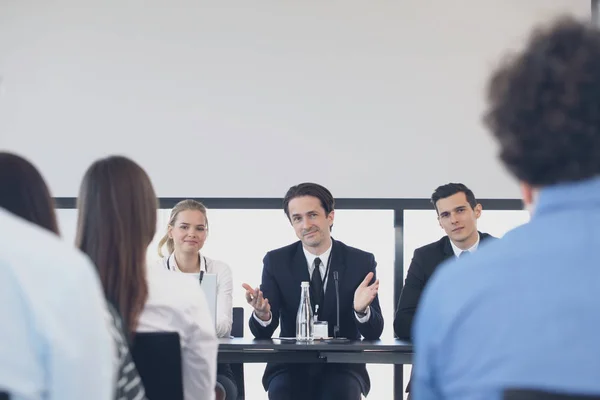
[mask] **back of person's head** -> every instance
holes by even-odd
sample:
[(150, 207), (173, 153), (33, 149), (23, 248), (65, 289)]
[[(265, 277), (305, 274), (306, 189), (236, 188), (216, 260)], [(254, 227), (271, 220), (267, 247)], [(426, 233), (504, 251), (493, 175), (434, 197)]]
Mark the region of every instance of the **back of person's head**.
[(477, 201), (473, 192), (465, 185), (461, 183), (447, 183), (449, 184), (442, 185), (435, 189), (431, 197), (431, 202), (437, 212), (438, 210), (436, 205), (439, 200), (447, 198), (454, 195), (458, 193), (464, 193), (469, 204), (473, 209), (477, 206)]
[(130, 335), (134, 333), (141, 312), (148, 296), (148, 289), (146, 277), (146, 251), (155, 234), (157, 215), (157, 199), (149, 177), (139, 165), (126, 157), (115, 156), (95, 161), (85, 173), (81, 186), (78, 201), (78, 220), (76, 240), (76, 246), (89, 256), (97, 267), (107, 300), (118, 310)]
[(325, 215), (329, 215), (334, 209), (335, 202), (331, 193), (327, 188), (315, 183), (301, 183), (290, 188), (285, 195), (283, 202), (283, 209), (286, 215), (290, 218), (289, 211), (289, 204), (292, 199), (304, 196), (311, 196), (319, 199), (321, 205), (325, 211)]
[[(207, 210), (205, 206), (201, 202), (191, 199), (186, 199), (178, 202), (172, 210), (169, 219), (168, 226), (174, 227), (178, 216), (180, 212), (191, 210), (197, 211), (201, 212), (204, 216), (206, 223), (206, 228), (208, 231), (208, 223)], [(174, 253), (174, 240), (170, 238), (168, 232), (160, 239), (158, 246), (158, 256), (163, 257), (162, 249), (166, 244), (169, 254)]]
[(0, 206), (18, 216), (50, 231), (59, 234), (58, 226), (54, 207), (54, 203), (49, 190), (42, 176), (32, 163), (17, 155), (6, 152), (0, 152)]
[(535, 30), (524, 50), (508, 58), (492, 75), (488, 91), (488, 109), (485, 115), (485, 122), (500, 144), (500, 158), (507, 167), (520, 181), (536, 187), (581, 180), (600, 174), (600, 31), (589, 23), (578, 22), (572, 19), (562, 18), (548, 26)]

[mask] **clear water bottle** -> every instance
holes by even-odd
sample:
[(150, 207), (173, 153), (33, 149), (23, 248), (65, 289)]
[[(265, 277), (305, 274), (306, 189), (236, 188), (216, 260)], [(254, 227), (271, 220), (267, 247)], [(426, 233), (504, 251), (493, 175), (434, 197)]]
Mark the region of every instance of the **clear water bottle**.
[(301, 298), (296, 321), (296, 337), (297, 341), (307, 341), (309, 342), (314, 340), (314, 322), (313, 313), (310, 300), (309, 282), (301, 282)]

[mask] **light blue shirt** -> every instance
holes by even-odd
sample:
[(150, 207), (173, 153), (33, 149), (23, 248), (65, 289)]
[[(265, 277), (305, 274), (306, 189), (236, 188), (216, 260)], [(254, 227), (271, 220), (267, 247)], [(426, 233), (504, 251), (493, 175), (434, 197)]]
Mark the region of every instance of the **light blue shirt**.
[(105, 301), (95, 270), (89, 261), (70, 244), (62, 242), (56, 235), (15, 217), (0, 208), (0, 390), (9, 392), (12, 400), (35, 400), (39, 399), (58, 400), (108, 400), (114, 398), (115, 368), (114, 363), (114, 346), (107, 326)]
[(450, 261), (438, 268), (425, 290), (414, 327), (415, 349), (412, 390), (415, 400), (440, 399), (474, 399), (499, 400), (505, 388), (551, 389), (577, 393), (600, 394), (600, 177), (576, 183), (557, 185), (541, 190), (534, 215), (529, 223), (515, 229), (494, 243), (482, 243), (479, 250), (468, 258)]

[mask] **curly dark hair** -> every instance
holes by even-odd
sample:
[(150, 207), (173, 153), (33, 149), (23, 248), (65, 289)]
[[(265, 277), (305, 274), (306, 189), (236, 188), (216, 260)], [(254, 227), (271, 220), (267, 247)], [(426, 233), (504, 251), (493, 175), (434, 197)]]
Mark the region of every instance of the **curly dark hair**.
[(518, 179), (535, 186), (541, 186), (585, 179), (600, 173), (600, 31), (592, 25), (569, 18), (560, 18), (548, 26), (538, 28), (532, 34), (524, 51), (508, 58), (492, 75), (488, 90), (488, 108), (483, 120), (500, 143), (500, 159)]

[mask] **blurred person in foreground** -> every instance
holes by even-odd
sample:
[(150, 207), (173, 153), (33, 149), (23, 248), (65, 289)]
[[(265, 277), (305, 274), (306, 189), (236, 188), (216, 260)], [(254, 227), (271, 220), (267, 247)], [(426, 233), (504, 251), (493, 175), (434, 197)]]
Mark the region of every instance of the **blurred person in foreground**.
[(53, 201), (47, 186), (40, 173), (30, 162), (15, 154), (0, 151), (0, 241), (2, 245), (0, 252), (0, 318), (2, 325), (0, 332), (0, 392), (7, 392), (11, 400), (42, 400), (82, 399), (105, 400), (114, 399), (117, 368), (113, 361), (115, 348), (107, 319), (107, 308), (98, 278), (90, 261), (73, 247), (60, 239)]
[(415, 349), (413, 393), (415, 399), (503, 399), (508, 392), (535, 390), (550, 393), (600, 395), (600, 313), (600, 270), (598, 256), (600, 243), (600, 31), (590, 24), (564, 18), (534, 31), (524, 50), (507, 58), (493, 74), (489, 83), (485, 123), (499, 143), (499, 157), (519, 183), (523, 201), (532, 214), (530, 222), (511, 231), (500, 240), (489, 244), (461, 262), (452, 261), (441, 266), (426, 288), (415, 321)]
[(157, 209), (158, 202), (149, 176), (137, 163), (123, 156), (113, 156), (95, 161), (85, 173), (78, 198), (78, 218), (76, 244), (95, 263), (107, 300), (120, 312), (129, 339), (135, 341), (136, 332), (177, 332), (180, 337), (184, 400), (202, 399), (213, 400), (215, 396), (217, 350), (218, 346), (214, 325), (205, 323), (211, 318), (205, 296), (200, 288), (183, 276), (159, 269), (146, 267), (146, 253), (156, 231)]

